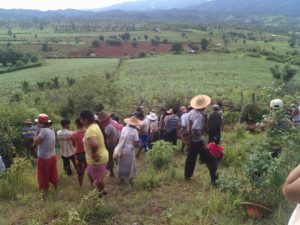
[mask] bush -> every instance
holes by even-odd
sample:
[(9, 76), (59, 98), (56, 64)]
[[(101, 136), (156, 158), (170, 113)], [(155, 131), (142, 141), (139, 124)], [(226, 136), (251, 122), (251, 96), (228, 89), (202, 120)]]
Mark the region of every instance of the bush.
[(163, 170), (169, 168), (172, 162), (174, 155), (177, 150), (176, 146), (173, 146), (171, 143), (163, 141), (159, 141), (154, 143), (152, 148), (147, 154), (147, 161), (151, 163), (151, 164), (155, 170)]
[(67, 215), (65, 218), (53, 220), (50, 225), (77, 225), (96, 224), (100, 224), (104, 222), (107, 218), (115, 212), (115, 207), (111, 205), (107, 205), (103, 200), (104, 199), (99, 198), (99, 193), (95, 188), (82, 198), (78, 206), (67, 211)]
[(240, 118), (240, 122), (255, 123), (256, 123), (262, 120), (263, 116), (264, 115), (268, 113), (268, 110), (265, 108), (260, 107), (258, 104), (248, 104), (247, 106), (246, 104), (242, 110)]
[(107, 42), (106, 43), (111, 46), (116, 46), (117, 47), (122, 45), (122, 41), (119, 39), (109, 39), (105, 41)]
[(138, 54), (138, 58), (142, 58), (146, 57), (146, 53), (143, 51), (142, 51)]
[(149, 190), (160, 186), (160, 180), (156, 173), (152, 170), (146, 174), (142, 176), (137, 177), (135, 181), (134, 180), (134, 185), (135, 189), (140, 190)]
[(0, 180), (0, 198), (3, 199), (11, 199), (17, 197), (18, 194), (22, 194), (35, 189), (35, 185), (32, 179), (29, 178), (33, 177), (27, 174), (26, 174), (28, 169), (30, 165), (29, 161), (23, 158), (15, 158), (14, 162), (10, 168), (9, 168), (5, 174), (1, 175)]

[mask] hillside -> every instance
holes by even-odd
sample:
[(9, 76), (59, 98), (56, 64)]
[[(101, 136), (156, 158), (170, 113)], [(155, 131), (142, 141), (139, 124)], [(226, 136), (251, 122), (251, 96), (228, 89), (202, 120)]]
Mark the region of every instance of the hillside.
[(194, 5), (205, 3), (208, 0), (188, 0), (184, 1), (180, 0), (141, 0), (143, 1), (127, 2), (120, 4), (114, 5), (110, 7), (102, 9), (100, 10), (103, 11), (112, 10), (116, 9), (130, 11), (141, 11), (160, 10), (177, 9), (181, 9)]
[(190, 7), (194, 9), (197, 8), (202, 11), (214, 12), (219, 13), (233, 13), (253, 15), (277, 15), (296, 16), (300, 16), (300, 0), (263, 0), (265, 1), (257, 0), (251, 0), (247, 1), (241, 0), (216, 0), (212, 1), (206, 2), (195, 7)]

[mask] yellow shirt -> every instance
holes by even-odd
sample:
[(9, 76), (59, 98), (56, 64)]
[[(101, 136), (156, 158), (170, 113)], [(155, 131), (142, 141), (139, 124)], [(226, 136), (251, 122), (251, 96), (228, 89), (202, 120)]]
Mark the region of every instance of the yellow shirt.
[[(87, 164), (103, 164), (108, 162), (108, 152), (105, 146), (104, 138), (102, 133), (98, 125), (99, 124), (93, 123), (87, 129), (85, 133), (84, 138), (83, 140), (86, 153), (86, 158)], [(96, 152), (97, 155), (100, 156), (100, 160), (96, 161), (91, 157), (92, 155), (92, 151), (88, 139), (92, 137), (96, 137), (99, 143), (98, 148)]]

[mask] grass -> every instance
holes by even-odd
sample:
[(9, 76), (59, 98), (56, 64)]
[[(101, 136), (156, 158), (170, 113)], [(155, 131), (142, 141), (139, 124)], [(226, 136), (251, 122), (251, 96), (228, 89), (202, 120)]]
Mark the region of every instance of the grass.
[(111, 72), (117, 63), (117, 59), (60, 59), (55, 59), (51, 60), (46, 60), (44, 66), (37, 68), (28, 69), (20, 71), (13, 72), (0, 75), (0, 92), (7, 94), (13, 90), (19, 87), (22, 81), (28, 81), (31, 85), (35, 85), (39, 81), (49, 80), (54, 77), (58, 77), (64, 79), (67, 77), (77, 78), (88, 75), (103, 75), (108, 72)]
[[(239, 200), (229, 194), (223, 193), (212, 187), (209, 182), (209, 175), (206, 167), (197, 163), (193, 180), (189, 182), (185, 182), (183, 178), (183, 172), (185, 157), (184, 153), (178, 153), (175, 160), (176, 168), (179, 178), (175, 179), (166, 179), (167, 172), (162, 172), (155, 175), (161, 185), (151, 189), (145, 188), (139, 188), (139, 183), (143, 180), (147, 179), (149, 168), (144, 159), (144, 154), (138, 161), (138, 174), (134, 181), (134, 185), (126, 184), (120, 184), (116, 178), (106, 178), (106, 188), (109, 193), (104, 200), (105, 204), (110, 204), (116, 208), (113, 214), (101, 224), (108, 225), (114, 224), (131, 225), (135, 223), (147, 225), (156, 224), (172, 224), (176, 225), (195, 224), (205, 225), (214, 224), (229, 224), (233, 225), (244, 224), (251, 225), (282, 224), (287, 221), (290, 212), (285, 212), (286, 208), (292, 207), (284, 201), (281, 209), (272, 216), (263, 220), (259, 221), (248, 219), (243, 211), (239, 206)], [(36, 187), (27, 193), (11, 201), (5, 200), (0, 202), (0, 225), (19, 224), (42, 224), (66, 216), (67, 212), (78, 205), (82, 197), (88, 193), (90, 189), (86, 176), (82, 190), (78, 186), (76, 176), (66, 177), (62, 171), (62, 163), (59, 159), (60, 181), (59, 188), (57, 192), (52, 191), (46, 200), (42, 199)], [(32, 168), (31, 180), (35, 181), (35, 168)], [(222, 166), (220, 170), (226, 170)]]

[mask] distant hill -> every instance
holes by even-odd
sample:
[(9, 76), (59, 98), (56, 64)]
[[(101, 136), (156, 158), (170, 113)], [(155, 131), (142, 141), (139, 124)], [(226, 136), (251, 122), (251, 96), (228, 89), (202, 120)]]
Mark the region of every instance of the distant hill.
[(190, 9), (197, 9), (201, 11), (211, 12), (218, 13), (232, 13), (236, 14), (257, 15), (275, 15), (296, 16), (300, 16), (300, 0), (212, 0), (201, 4), (195, 5)]
[(174, 9), (196, 9), (200, 11), (223, 13), (245, 14), (248, 15), (275, 15), (296, 16), (300, 16), (300, 0), (140, 0), (138, 1), (130, 2), (114, 5), (110, 7), (102, 9), (99, 11), (108, 10), (113, 10), (138, 11), (163, 10)]
[(207, 0), (137, 0), (139, 1), (120, 3), (122, 4), (113, 5), (113, 6), (101, 9), (99, 11), (115, 10), (136, 11), (141, 11), (160, 10), (177, 9), (181, 9), (186, 8), (193, 5), (198, 5), (207, 2)]

